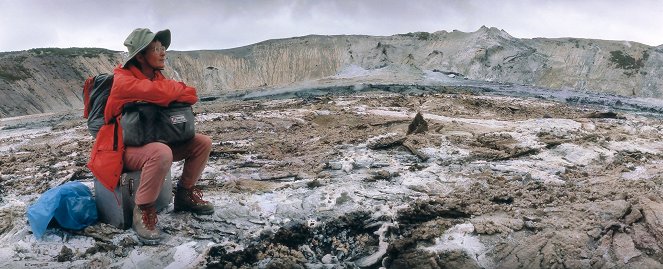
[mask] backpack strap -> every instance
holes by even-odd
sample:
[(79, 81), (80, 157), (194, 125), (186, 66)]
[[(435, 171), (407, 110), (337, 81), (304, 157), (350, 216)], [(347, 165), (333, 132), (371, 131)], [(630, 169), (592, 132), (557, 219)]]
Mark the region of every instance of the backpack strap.
[(90, 109), (91, 111), (90, 97), (90, 93), (92, 89), (94, 82), (94, 77), (89, 77), (85, 82), (83, 89), (83, 94), (84, 106), (83, 117), (87, 119), (89, 115)]

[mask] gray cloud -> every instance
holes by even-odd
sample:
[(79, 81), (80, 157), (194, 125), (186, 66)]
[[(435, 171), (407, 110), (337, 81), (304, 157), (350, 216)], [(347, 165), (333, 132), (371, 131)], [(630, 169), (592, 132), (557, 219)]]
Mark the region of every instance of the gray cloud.
[(209, 0), (179, 1), (175, 0), (161, 1), (156, 0), (140, 1), (119, 0), (110, 2), (104, 1), (65, 0), (61, 1), (34, 0), (0, 0), (0, 51), (22, 50), (39, 47), (100, 47), (123, 51), (122, 41), (136, 27), (147, 27), (154, 30), (169, 28), (173, 33), (172, 49), (181, 50), (232, 48), (271, 39), (316, 34), (351, 34), (384, 35), (420, 31), (432, 32), (443, 30), (475, 31), (482, 25), (500, 28), (518, 38), (549, 37), (571, 37), (634, 41), (656, 46), (663, 44), (663, 5), (654, 0), (617, 1), (525, 0), (484, 1), (476, 0), (416, 0), (408, 1), (386, 0), (338, 0), (334, 1), (298, 0), (215, 1)]

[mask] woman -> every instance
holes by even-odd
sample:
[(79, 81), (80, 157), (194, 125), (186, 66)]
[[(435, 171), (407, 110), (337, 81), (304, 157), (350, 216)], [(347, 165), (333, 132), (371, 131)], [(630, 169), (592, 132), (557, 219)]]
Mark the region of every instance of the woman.
[(121, 137), (122, 131), (119, 122), (123, 106), (128, 103), (138, 101), (147, 102), (165, 106), (173, 102), (193, 104), (198, 100), (195, 89), (177, 81), (166, 79), (161, 72), (165, 67), (166, 51), (170, 44), (171, 36), (168, 29), (154, 33), (145, 28), (137, 28), (127, 38), (123, 44), (128, 48), (129, 56), (124, 64), (115, 68), (113, 84), (104, 112), (106, 121), (97, 135), (90, 162), (88, 166), (96, 177), (108, 188), (112, 190), (117, 185), (122, 170), (141, 171), (140, 184), (136, 192), (133, 214), (133, 228), (140, 239), (146, 243), (158, 243), (160, 239), (160, 232), (156, 225), (157, 219), (155, 202), (160, 192), (163, 183), (173, 161), (185, 160), (182, 176), (178, 182), (175, 194), (174, 205), (175, 211), (188, 211), (199, 214), (211, 214), (215, 211), (212, 204), (202, 199), (202, 193), (195, 185), (206, 165), (211, 149), (211, 139), (207, 136), (197, 133), (191, 140), (175, 145), (170, 145), (159, 142), (154, 142), (138, 147), (123, 146)]

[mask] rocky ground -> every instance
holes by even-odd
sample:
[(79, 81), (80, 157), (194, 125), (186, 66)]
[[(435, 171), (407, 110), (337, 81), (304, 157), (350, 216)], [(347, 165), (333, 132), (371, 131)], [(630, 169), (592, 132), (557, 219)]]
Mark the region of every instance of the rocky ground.
[[(75, 268), (435, 268), (662, 268), (663, 260), (663, 210), (661, 164), (663, 160), (663, 124), (660, 119), (533, 98), (485, 95), (469, 92), (422, 92), (400, 93), (377, 91), (278, 99), (206, 101), (196, 105), (198, 131), (211, 136), (215, 142), (209, 164), (200, 182), (207, 198), (215, 204), (215, 215), (203, 216), (172, 212), (172, 206), (159, 213), (159, 223), (166, 236), (161, 246), (142, 246), (131, 230), (122, 230), (100, 223), (77, 232), (51, 227), (41, 241), (33, 237), (24, 212), (47, 189), (69, 181), (81, 181), (92, 188), (91, 175), (85, 167), (92, 141), (79, 114), (4, 120), (0, 135), (0, 198), (0, 267)], [(176, 178), (180, 174), (182, 163), (175, 163), (171, 171)]]

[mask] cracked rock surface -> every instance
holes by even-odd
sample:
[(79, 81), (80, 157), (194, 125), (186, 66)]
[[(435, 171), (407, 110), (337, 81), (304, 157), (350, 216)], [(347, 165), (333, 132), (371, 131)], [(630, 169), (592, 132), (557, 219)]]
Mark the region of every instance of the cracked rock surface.
[[(661, 198), (662, 122), (658, 118), (626, 113), (611, 114), (596, 109), (533, 98), (460, 93), (401, 93), (371, 92), (298, 98), (247, 100), (217, 100), (196, 104), (197, 131), (211, 136), (214, 142), (209, 163), (200, 181), (206, 199), (214, 203), (216, 212), (208, 217), (173, 212), (172, 205), (157, 215), (166, 237), (160, 246), (142, 246), (131, 230), (121, 230), (99, 222), (79, 232), (50, 227), (42, 241), (34, 238), (25, 217), (26, 208), (45, 191), (68, 181), (80, 181), (92, 187), (91, 173), (85, 167), (92, 140), (80, 115), (64, 114), (4, 120), (0, 134), (0, 267), (73, 268), (184, 268), (189, 267), (234, 268), (663, 268), (663, 202)], [(171, 169), (174, 178), (181, 174), (182, 163), (175, 163)]]

